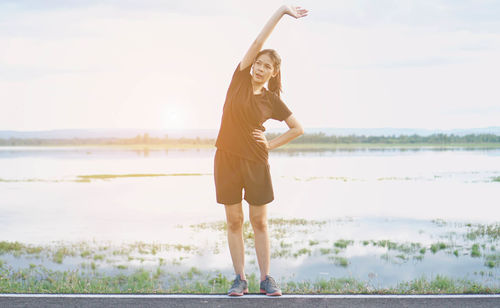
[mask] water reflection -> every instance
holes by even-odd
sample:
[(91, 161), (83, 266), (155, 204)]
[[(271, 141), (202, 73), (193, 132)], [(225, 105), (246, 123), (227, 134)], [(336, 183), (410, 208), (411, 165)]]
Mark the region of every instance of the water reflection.
[[(346, 217), (333, 220), (270, 219), (270, 232), (273, 275), (285, 281), (313, 281), (319, 278), (351, 277), (368, 283), (375, 287), (390, 287), (402, 281), (408, 281), (430, 275), (441, 275), (451, 278), (474, 280), (484, 285), (496, 286), (499, 282), (500, 259), (497, 249), (497, 241), (500, 229), (500, 224), (481, 225), (472, 223), (438, 220), (430, 221), (411, 219), (351, 218)], [(68, 242), (52, 241), (44, 246), (30, 246), (31, 250), (20, 249), (16, 257), (8, 255), (2, 259), (15, 268), (24, 268), (31, 264), (41, 265), (52, 270), (65, 270), (78, 268), (92, 260), (101, 272), (108, 274), (133, 273), (137, 268), (155, 269), (159, 267), (170, 272), (182, 272), (193, 268), (203, 272), (220, 272), (229, 277), (233, 274), (226, 242), (224, 221), (208, 221), (200, 224), (166, 226), (162, 234), (175, 236), (142, 240), (108, 241), (102, 240), (75, 240)], [(258, 273), (258, 269), (252, 235), (245, 238), (247, 273)], [(58, 250), (63, 248), (67, 253), (62, 262), (54, 261)], [(140, 227), (133, 224), (127, 224), (133, 229)], [(475, 255), (471, 253), (475, 249), (480, 252)], [(244, 229), (251, 228), (247, 222)]]
[[(136, 149), (129, 149), (94, 147), (17, 147), (0, 147), (0, 159), (18, 158), (27, 157), (46, 157), (66, 159), (100, 157), (157, 157), (202, 157), (213, 156), (215, 152), (215, 148), (193, 149), (152, 149), (148, 148)], [(279, 148), (270, 152), (270, 156), (274, 156), (297, 157), (297, 156), (314, 157), (347, 156), (371, 156), (375, 155), (394, 156), (409, 154), (450, 152), (467, 153), (472, 153), (493, 156), (500, 156), (500, 148), (484, 148), (480, 147), (476, 148), (430, 148), (422, 147), (420, 148), (315, 148), (305, 149)]]
[[(354, 150), (335, 149), (319, 151), (273, 151), (269, 157), (276, 199), (269, 207), (269, 216), (274, 219), (328, 220), (329, 223), (275, 228), (272, 246), (276, 248), (272, 266), (278, 276), (286, 277), (293, 272), (296, 279), (311, 279), (320, 276), (348, 275), (386, 285), (398, 280), (417, 277), (422, 273), (442, 273), (450, 276), (486, 279), (478, 273), (483, 272), (498, 283), (498, 240), (500, 236), (487, 238), (480, 234), (473, 241), (464, 237), (471, 228), (466, 223), (495, 224), (500, 216), (497, 199), (500, 182), (492, 180), (500, 177), (500, 149), (424, 149), (416, 150), (386, 149), (370, 149)], [(0, 153), (0, 233), (5, 240), (37, 244), (49, 244), (55, 240), (62, 240), (72, 243), (80, 241), (109, 241), (114, 245), (137, 241), (197, 246), (192, 252), (166, 251), (151, 256), (151, 266), (157, 266), (160, 256), (169, 262), (166, 266), (173, 270), (195, 266), (207, 271), (217, 269), (231, 277), (230, 259), (223, 230), (191, 229), (191, 225), (219, 221), (225, 217), (223, 206), (216, 204), (213, 182), (213, 157), (215, 149), (116, 150), (99, 148), (1, 148)], [(48, 263), (55, 269), (76, 265), (83, 260), (77, 255), (60, 264)], [(2, 256), (7, 262), (24, 266), (32, 262), (46, 262)], [(404, 250), (408, 242), (419, 244), (427, 250)], [(249, 249), (249, 267), (254, 271), (257, 267), (254, 253)], [(479, 257), (471, 257), (473, 244), (478, 244)], [(99, 266), (115, 271), (115, 267), (103, 260)], [(133, 259), (130, 268), (149, 265)], [(440, 218), (446, 223), (436, 224), (430, 220)], [(443, 249), (432, 245), (441, 242), (446, 243)], [(400, 248), (389, 249), (392, 241)], [(346, 248), (336, 242), (346, 240)], [(80, 178), (89, 179), (83, 183), (74, 180)], [(249, 210), (245, 205), (245, 218)]]

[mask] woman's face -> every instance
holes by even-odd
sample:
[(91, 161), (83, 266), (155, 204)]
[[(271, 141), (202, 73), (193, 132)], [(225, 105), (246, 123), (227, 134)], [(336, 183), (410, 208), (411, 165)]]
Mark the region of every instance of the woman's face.
[(267, 54), (261, 54), (255, 61), (253, 65), (252, 76), (254, 82), (261, 84), (265, 84), (270, 78), (275, 76), (276, 74), (274, 71), (274, 64), (272, 58)]

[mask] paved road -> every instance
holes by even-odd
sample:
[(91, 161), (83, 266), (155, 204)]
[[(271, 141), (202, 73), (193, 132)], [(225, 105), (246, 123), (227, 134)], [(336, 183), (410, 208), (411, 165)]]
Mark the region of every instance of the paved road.
[(274, 298), (261, 295), (248, 295), (241, 297), (229, 297), (225, 295), (118, 295), (109, 294), (103, 295), (94, 294), (90, 295), (70, 294), (0, 294), (0, 307), (4, 308), (17, 307), (236, 307), (284, 307), (288, 308), (295, 307), (313, 308), (320, 307), (352, 307), (361, 308), (368, 307), (372, 308), (403, 307), (427, 307), (431, 308), (438, 307), (448, 307), (452, 308), (467, 307), (481, 308), (485, 307), (500, 308), (500, 294), (496, 295), (414, 295), (410, 296), (404, 295), (286, 295)]

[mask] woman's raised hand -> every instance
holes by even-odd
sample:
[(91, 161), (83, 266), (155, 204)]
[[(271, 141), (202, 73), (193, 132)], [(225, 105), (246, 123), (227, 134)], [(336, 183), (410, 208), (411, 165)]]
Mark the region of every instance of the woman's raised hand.
[(297, 6), (292, 6), (286, 5), (285, 8), (285, 14), (289, 15), (297, 19), (300, 18), (307, 16), (308, 10), (301, 8), (303, 7)]

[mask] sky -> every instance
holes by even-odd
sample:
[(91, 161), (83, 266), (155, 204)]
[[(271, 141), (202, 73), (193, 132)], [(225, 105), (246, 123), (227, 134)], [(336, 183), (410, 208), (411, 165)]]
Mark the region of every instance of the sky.
[[(227, 0), (215, 1), (104, 0), (72, 1), (0, 0), (0, 130), (31, 130), (113, 128), (167, 129), (217, 129), (220, 123), (225, 95), (234, 69), (271, 15), (283, 4), (298, 5), (310, 10), (309, 16), (298, 20), (284, 15), (263, 48), (275, 48), (282, 57), (283, 100), (304, 127), (371, 128), (385, 127), (439, 129), (474, 128), (500, 125), (500, 93), (498, 84), (500, 73), (500, 2), (491, 0), (312, 0), (293, 3), (271, 0), (235, 1)], [(266, 123), (267, 128), (287, 127), (285, 123), (271, 120)]]

